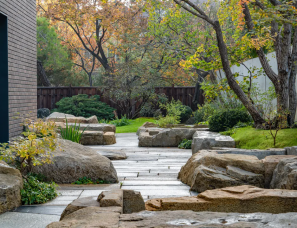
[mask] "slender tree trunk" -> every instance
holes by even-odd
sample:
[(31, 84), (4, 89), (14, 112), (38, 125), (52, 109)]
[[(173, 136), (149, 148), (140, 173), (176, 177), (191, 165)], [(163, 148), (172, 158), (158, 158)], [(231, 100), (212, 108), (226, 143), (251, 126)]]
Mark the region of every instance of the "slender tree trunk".
[(44, 86), (51, 86), (51, 84), (48, 79), (47, 77), (41, 61), (37, 60), (37, 70), (38, 80), (38, 84)]
[(92, 73), (88, 73), (89, 81), (90, 86), (94, 85), (93, 84), (92, 77)]
[(259, 112), (256, 108), (251, 102), (237, 83), (235, 79), (231, 70), (228, 58), (228, 54), (226, 45), (224, 41), (223, 36), (220, 25), (218, 21), (215, 21), (214, 29), (215, 29), (221, 59), (224, 71), (226, 75), (227, 80), (230, 87), (235, 93), (238, 97), (244, 106), (245, 106), (252, 117), (254, 121), (256, 127), (259, 127), (266, 122), (262, 117)]

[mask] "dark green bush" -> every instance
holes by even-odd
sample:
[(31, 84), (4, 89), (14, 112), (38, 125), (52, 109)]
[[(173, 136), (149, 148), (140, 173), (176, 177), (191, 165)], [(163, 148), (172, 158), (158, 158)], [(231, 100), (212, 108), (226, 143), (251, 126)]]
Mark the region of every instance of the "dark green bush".
[(246, 112), (248, 111), (237, 109), (228, 109), (230, 110), (219, 111), (212, 115), (209, 119), (209, 129), (212, 131), (216, 132), (225, 131), (228, 129), (232, 128), (239, 122), (245, 123), (247, 122), (251, 122), (252, 120), (251, 116)]
[(178, 146), (178, 148), (183, 149), (191, 149), (192, 140), (184, 139), (182, 141)]
[(45, 203), (50, 200), (56, 198), (58, 194), (57, 193), (56, 189), (57, 185), (53, 182), (51, 183), (47, 183), (40, 181), (38, 175), (28, 175), (28, 176), (24, 181), (23, 189), (21, 191), (21, 197), (22, 203), (26, 205), (39, 204)]
[(70, 97), (66, 97), (56, 103), (57, 109), (53, 110), (54, 111), (70, 114), (77, 116), (82, 116), (87, 118), (96, 115), (98, 119), (99, 120), (103, 119), (110, 120), (114, 118), (114, 113), (113, 113), (115, 109), (111, 107), (105, 103), (100, 101), (100, 96), (96, 95), (89, 98), (88, 95), (84, 94), (80, 94), (75, 96)]
[(181, 108), (182, 112), (180, 116), (180, 121), (183, 123), (187, 121), (191, 116), (193, 112), (193, 110), (188, 106), (182, 105)]

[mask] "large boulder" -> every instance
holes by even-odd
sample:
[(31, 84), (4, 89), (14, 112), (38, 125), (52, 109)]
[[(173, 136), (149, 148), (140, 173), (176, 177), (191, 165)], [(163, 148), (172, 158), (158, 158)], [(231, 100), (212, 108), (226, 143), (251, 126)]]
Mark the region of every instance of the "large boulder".
[(23, 187), (23, 182), (21, 174), (17, 169), (11, 167), (4, 162), (5, 161), (0, 160), (0, 214), (13, 209), (20, 206), (21, 204), (21, 196), (20, 192)]
[(182, 140), (185, 139), (192, 139), (193, 134), (198, 130), (194, 128), (145, 128), (138, 131), (139, 135), (139, 147), (177, 147)]
[(273, 175), (272, 180), (270, 184), (270, 188), (285, 189), (297, 190), (297, 157), (290, 157), (292, 158), (287, 158), (280, 160), (273, 173)]
[(297, 191), (291, 190), (269, 189), (264, 189), (247, 185), (230, 187), (212, 190), (208, 190), (200, 194), (196, 197), (183, 197), (173, 198), (153, 199), (146, 202), (146, 209), (151, 211), (170, 210), (184, 210), (203, 211), (226, 212), (249, 213), (261, 212), (270, 213), (278, 213), (297, 212)]
[(192, 191), (204, 192), (202, 191), (230, 186), (236, 186), (245, 184), (254, 185), (260, 187), (264, 187), (264, 164), (255, 156), (235, 154), (218, 154), (212, 151), (203, 150), (198, 153), (194, 154), (182, 168), (177, 177), (184, 183), (190, 186)]
[(264, 163), (265, 173), (265, 182), (264, 187), (269, 189), (270, 185), (273, 175), (274, 171), (276, 167), (280, 161), (281, 160), (287, 158), (297, 158), (297, 156), (291, 155), (270, 155), (272, 156), (268, 156), (263, 159), (262, 158), (263, 165)]
[(56, 151), (52, 152), (53, 158), (53, 164), (45, 164), (41, 166), (37, 166), (33, 167), (33, 172), (42, 174), (48, 178), (46, 179), (50, 181), (54, 181), (57, 183), (72, 183), (82, 177), (87, 177), (93, 180), (104, 180), (109, 182), (114, 183), (118, 182), (117, 174), (115, 169), (113, 165), (109, 159), (101, 155), (94, 150), (90, 148), (68, 140), (58, 139)]

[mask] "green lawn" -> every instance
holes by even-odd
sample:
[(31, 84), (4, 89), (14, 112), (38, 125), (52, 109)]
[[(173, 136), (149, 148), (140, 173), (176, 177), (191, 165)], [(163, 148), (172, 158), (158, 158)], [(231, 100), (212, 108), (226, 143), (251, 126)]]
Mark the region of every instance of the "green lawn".
[[(231, 135), (231, 137), (235, 139), (237, 148), (250, 149), (264, 149), (273, 148), (273, 138), (271, 135), (269, 130), (260, 130), (250, 127), (246, 127), (244, 128), (240, 128), (236, 130), (235, 134)], [(284, 129), (279, 131), (277, 135), (276, 142), (276, 148), (281, 148), (285, 147), (296, 146), (297, 144), (297, 128), (293, 128), (295, 129)]]
[(130, 125), (118, 127), (116, 129), (116, 133), (130, 133), (137, 132), (138, 128), (144, 124), (146, 122), (151, 122), (155, 123), (155, 120), (153, 118), (143, 117), (144, 118), (139, 118), (132, 120), (131, 121)]

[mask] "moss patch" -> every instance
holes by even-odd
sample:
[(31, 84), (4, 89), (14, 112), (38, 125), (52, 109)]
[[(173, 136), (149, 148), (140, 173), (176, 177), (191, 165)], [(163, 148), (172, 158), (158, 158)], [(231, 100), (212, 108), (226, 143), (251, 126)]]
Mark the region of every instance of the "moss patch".
[[(238, 148), (249, 149), (264, 149), (273, 148), (273, 139), (271, 135), (269, 130), (260, 130), (250, 127), (246, 127), (242, 128), (236, 129), (235, 133), (230, 136), (236, 141), (236, 147)], [(293, 128), (295, 129), (283, 129), (278, 132), (276, 140), (276, 148), (282, 148), (286, 147), (295, 146), (297, 145), (297, 128)]]

